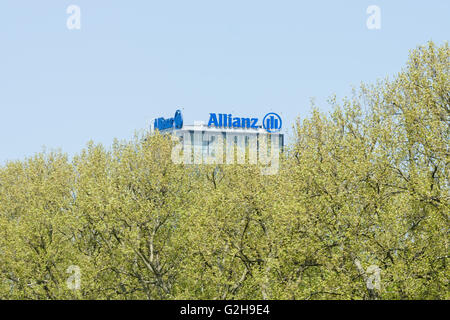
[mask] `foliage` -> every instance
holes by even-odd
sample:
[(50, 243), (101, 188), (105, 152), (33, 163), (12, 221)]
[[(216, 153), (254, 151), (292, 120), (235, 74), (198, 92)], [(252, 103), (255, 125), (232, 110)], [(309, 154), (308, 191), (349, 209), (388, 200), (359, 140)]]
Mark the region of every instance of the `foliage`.
[[(297, 121), (295, 141), (283, 154), (278, 175), (262, 175), (255, 165), (185, 165), (172, 163), (171, 156), (173, 142), (162, 134), (145, 135), (128, 142), (115, 142), (110, 151), (92, 142), (71, 161), (61, 152), (41, 153), (23, 161), (10, 162), (0, 169), (0, 299), (449, 299), (449, 172), (450, 110), (449, 49), (447, 43), (439, 47), (430, 42), (412, 51), (405, 69), (392, 80), (381, 81), (375, 85), (362, 85), (351, 98), (339, 102), (331, 97), (332, 113), (325, 115), (314, 109), (311, 116)], [(78, 291), (67, 287), (68, 267), (75, 265), (81, 269), (81, 285)], [(380, 269), (380, 287), (370, 286), (370, 265)]]

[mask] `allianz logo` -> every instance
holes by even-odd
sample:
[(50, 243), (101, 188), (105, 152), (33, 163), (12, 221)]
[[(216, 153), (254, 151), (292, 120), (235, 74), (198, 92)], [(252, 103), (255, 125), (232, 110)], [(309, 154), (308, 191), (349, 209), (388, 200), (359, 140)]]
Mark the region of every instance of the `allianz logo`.
[[(208, 127), (229, 128), (238, 128), (257, 129), (261, 127), (258, 123), (259, 119), (257, 118), (243, 117), (235, 117), (231, 114), (215, 113), (210, 113), (210, 115), (208, 123)], [(282, 122), (281, 117), (277, 114), (272, 112), (265, 115), (262, 122), (262, 127), (269, 133), (273, 133), (281, 131), (282, 126)]]

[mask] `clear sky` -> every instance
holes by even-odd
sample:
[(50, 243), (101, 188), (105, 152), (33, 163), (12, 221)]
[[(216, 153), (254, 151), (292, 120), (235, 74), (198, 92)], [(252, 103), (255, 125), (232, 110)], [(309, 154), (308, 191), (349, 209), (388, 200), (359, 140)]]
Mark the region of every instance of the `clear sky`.
[[(297, 116), (307, 116), (310, 111), (310, 99), (314, 97), (319, 108), (325, 111), (329, 110), (326, 100), (333, 92), (340, 98), (350, 94), (352, 86), (358, 86), (361, 81), (372, 82), (396, 73), (406, 62), (409, 50), (431, 39), (439, 44), (448, 40), (450, 28), (450, 0), (340, 0), (293, 1), (235, 0), (174, 1), (126, 0), (0, 0), (0, 163), (33, 155), (45, 146), (49, 149), (59, 148), (73, 156), (91, 139), (109, 146), (114, 138), (130, 139), (135, 131), (144, 129), (152, 118), (160, 116), (171, 117), (177, 108), (183, 108), (185, 123), (191, 124), (196, 120), (207, 121), (209, 112), (227, 112), (242, 116), (262, 117), (271, 110), (282, 115), (285, 129), (289, 129)], [(381, 10), (381, 30), (369, 30), (366, 25), (368, 5), (378, 5)], [(81, 8), (81, 30), (69, 30), (66, 25), (68, 6), (74, 4)]]

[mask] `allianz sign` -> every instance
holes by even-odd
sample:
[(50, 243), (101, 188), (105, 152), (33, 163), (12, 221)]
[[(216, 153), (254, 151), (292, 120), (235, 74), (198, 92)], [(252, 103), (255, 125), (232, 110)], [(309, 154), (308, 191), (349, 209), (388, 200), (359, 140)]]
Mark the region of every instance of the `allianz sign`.
[[(210, 113), (210, 115), (208, 123), (208, 127), (236, 128), (247, 128), (258, 129), (258, 118), (233, 117), (232, 114), (222, 114)], [(271, 133), (279, 132), (282, 127), (282, 122), (281, 117), (277, 114), (272, 112), (267, 114), (263, 119), (262, 123), (262, 127), (267, 131)]]

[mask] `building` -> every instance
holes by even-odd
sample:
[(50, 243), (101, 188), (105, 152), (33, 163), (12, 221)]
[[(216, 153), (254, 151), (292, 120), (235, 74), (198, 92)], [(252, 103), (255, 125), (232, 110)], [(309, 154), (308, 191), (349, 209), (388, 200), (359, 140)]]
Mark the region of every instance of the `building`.
[(165, 134), (171, 134), (178, 138), (179, 143), (172, 156), (175, 162), (190, 164), (212, 163), (221, 164), (244, 163), (270, 165), (278, 164), (280, 153), (284, 146), (284, 135), (280, 132), (283, 124), (281, 119), (276, 113), (268, 113), (260, 123), (259, 118), (249, 117), (236, 117), (230, 114), (218, 113), (209, 113), (209, 121), (197, 121), (192, 125), (184, 125), (181, 110), (177, 110), (173, 118), (158, 118), (153, 121), (152, 131), (158, 130)]

